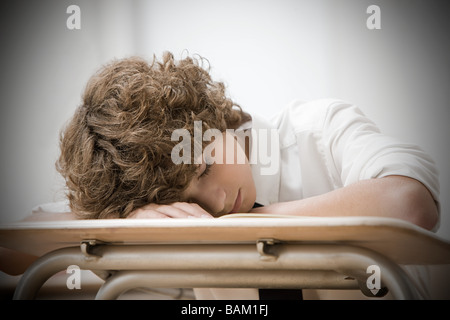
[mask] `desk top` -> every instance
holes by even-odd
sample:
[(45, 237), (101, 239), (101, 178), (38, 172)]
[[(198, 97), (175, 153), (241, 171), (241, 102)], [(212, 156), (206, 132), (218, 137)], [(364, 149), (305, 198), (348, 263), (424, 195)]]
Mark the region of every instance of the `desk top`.
[(450, 242), (440, 238), (433, 233), (405, 221), (397, 219), (373, 217), (305, 217), (235, 214), (216, 219), (129, 219), (83, 220), (32, 222), (18, 222), (0, 226), (0, 246), (39, 256), (53, 250), (64, 247), (79, 245), (81, 241), (93, 239), (115, 244), (194, 243), (200, 244), (241, 243), (255, 243), (258, 239), (269, 238), (290, 242), (303, 243), (328, 243), (354, 245), (374, 250), (383, 254), (399, 264), (450, 264)]

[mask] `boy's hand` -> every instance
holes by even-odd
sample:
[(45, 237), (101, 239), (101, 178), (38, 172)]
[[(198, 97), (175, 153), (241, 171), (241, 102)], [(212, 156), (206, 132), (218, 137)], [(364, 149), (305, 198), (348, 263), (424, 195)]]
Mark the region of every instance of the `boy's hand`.
[(130, 218), (139, 219), (162, 218), (213, 218), (213, 216), (206, 211), (197, 204), (195, 203), (180, 202), (176, 202), (171, 204), (166, 205), (156, 204), (149, 204), (135, 210), (127, 217)]

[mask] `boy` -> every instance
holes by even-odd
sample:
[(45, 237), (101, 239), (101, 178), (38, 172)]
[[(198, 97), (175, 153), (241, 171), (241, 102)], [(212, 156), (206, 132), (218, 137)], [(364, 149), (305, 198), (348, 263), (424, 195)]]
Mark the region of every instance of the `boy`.
[[(255, 115), (251, 116), (225, 96), (224, 84), (213, 81), (197, 60), (187, 58), (178, 62), (167, 52), (161, 62), (154, 60), (151, 65), (137, 58), (118, 61), (106, 66), (89, 81), (82, 104), (62, 137), (58, 170), (66, 179), (71, 209), (81, 218), (182, 218), (191, 217), (210, 218), (236, 212), (245, 212), (313, 216), (380, 216), (404, 219), (429, 230), (437, 229), (439, 218), (438, 202), (439, 188), (437, 173), (433, 161), (417, 147), (386, 136), (353, 105), (335, 100), (320, 100), (307, 103), (294, 102), (286, 108), (270, 123)], [(220, 290), (196, 289), (196, 296), (203, 299), (239, 297), (248, 299), (257, 297), (256, 290)]]
[[(313, 216), (381, 216), (403, 219), (430, 230), (437, 228), (439, 219), (438, 201), (439, 186), (434, 162), (419, 148), (382, 135), (374, 124), (353, 105), (335, 100), (320, 100), (307, 103), (294, 102), (286, 108), (270, 123), (254, 115), (250, 116), (226, 96), (223, 83), (213, 82), (207, 70), (202, 68), (199, 61), (189, 58), (177, 62), (171, 53), (165, 53), (161, 62), (155, 59), (151, 64), (139, 58), (124, 59), (107, 64), (89, 80), (80, 106), (61, 136), (61, 154), (56, 167), (65, 179), (68, 189), (67, 194), (72, 214), (81, 219), (113, 218), (211, 218), (235, 212), (242, 212)], [(217, 297), (228, 299), (227, 290), (211, 294), (205, 290), (196, 292), (200, 298)]]
[[(61, 140), (61, 155), (56, 166), (66, 181), (71, 209), (81, 218), (156, 218), (211, 217), (236, 212), (252, 212), (291, 215), (326, 216), (360, 215), (393, 217), (409, 221), (427, 229), (433, 229), (438, 223), (438, 189), (437, 174), (432, 160), (418, 148), (384, 136), (355, 106), (334, 100), (322, 100), (309, 103), (293, 103), (281, 113), (272, 124), (243, 112), (241, 108), (225, 96), (224, 84), (214, 81), (195, 59), (189, 58), (177, 62), (171, 53), (166, 53), (160, 63), (155, 59), (151, 65), (138, 57), (114, 62), (104, 67), (89, 80), (83, 99), (83, 103), (63, 133)], [(261, 131), (265, 133), (275, 130), (279, 137), (271, 156), (272, 160), (277, 158), (277, 168), (270, 174), (261, 174), (262, 164), (254, 160), (260, 153), (251, 154), (250, 145), (244, 138), (237, 144), (227, 142), (250, 128), (252, 133), (246, 136), (254, 142)], [(203, 133), (211, 128), (223, 133), (223, 140), (216, 134), (213, 139), (192, 139), (190, 147), (180, 150), (185, 161), (174, 163), (174, 151), (181, 142), (172, 135), (179, 129), (194, 137), (197, 124)], [(214, 160), (209, 163), (197, 155), (213, 144)], [(235, 150), (235, 161), (224, 161), (227, 153)], [(245, 153), (246, 162), (236, 161), (239, 154)], [(265, 206), (252, 209), (255, 201)]]

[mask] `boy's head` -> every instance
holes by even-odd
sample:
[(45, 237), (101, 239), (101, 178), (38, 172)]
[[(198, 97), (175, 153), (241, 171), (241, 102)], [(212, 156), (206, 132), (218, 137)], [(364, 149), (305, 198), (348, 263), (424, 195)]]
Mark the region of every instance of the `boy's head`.
[(178, 142), (171, 139), (174, 130), (187, 129), (194, 136), (194, 121), (201, 121), (204, 130), (214, 128), (223, 132), (227, 129), (234, 129), (251, 118), (226, 96), (223, 83), (212, 81), (208, 71), (202, 68), (201, 61), (191, 58), (175, 61), (171, 53), (165, 53), (161, 61), (154, 59), (151, 64), (140, 58), (131, 58), (115, 61), (103, 67), (89, 80), (84, 93), (82, 103), (62, 133), (60, 143), (61, 153), (57, 163), (57, 168), (64, 178), (68, 189), (68, 197), (72, 210), (82, 218), (97, 218), (126, 217), (131, 211), (148, 203), (167, 203), (182, 201), (187, 189), (193, 178), (198, 175), (199, 165), (189, 164), (175, 164), (171, 158), (172, 149)]

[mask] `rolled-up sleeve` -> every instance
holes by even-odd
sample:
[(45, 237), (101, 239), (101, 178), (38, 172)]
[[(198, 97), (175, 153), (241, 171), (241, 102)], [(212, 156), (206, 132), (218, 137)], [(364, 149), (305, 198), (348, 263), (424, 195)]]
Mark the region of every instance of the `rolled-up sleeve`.
[(354, 105), (341, 102), (336, 102), (329, 105), (323, 124), (323, 138), (329, 155), (337, 173), (340, 177), (343, 185), (348, 185), (357, 181), (374, 178), (379, 178), (391, 175), (400, 175), (416, 179), (428, 188), (439, 208), (439, 186), (438, 171), (432, 158), (418, 146), (412, 143), (407, 143), (381, 133), (377, 126), (363, 114), (361, 110)]

